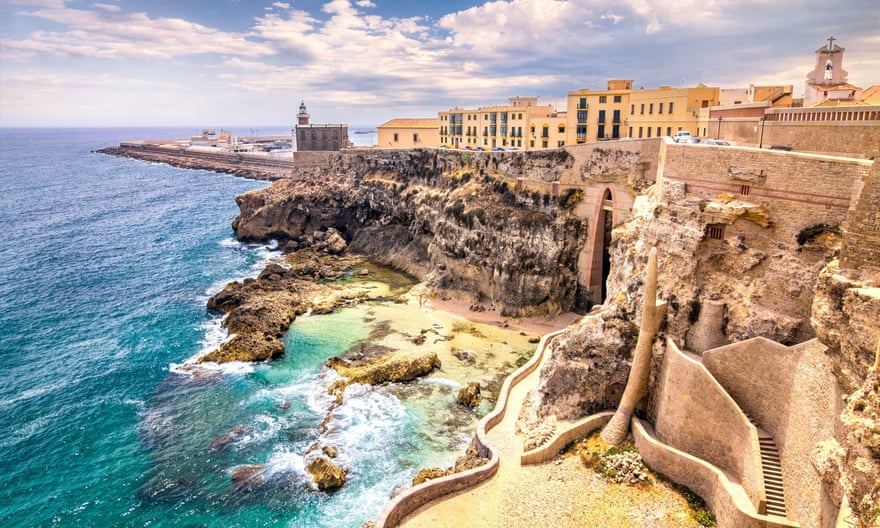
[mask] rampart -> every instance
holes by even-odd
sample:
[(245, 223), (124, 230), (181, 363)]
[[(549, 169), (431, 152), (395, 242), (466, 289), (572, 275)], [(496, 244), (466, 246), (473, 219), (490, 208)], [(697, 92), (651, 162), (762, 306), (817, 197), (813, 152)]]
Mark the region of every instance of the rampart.
[(855, 198), (849, 211), (849, 217), (844, 227), (844, 238), (841, 250), (841, 268), (849, 270), (858, 270), (880, 276), (880, 164), (875, 161), (870, 172), (862, 177), (861, 181), (857, 182), (857, 190), (854, 194)]
[[(779, 449), (785, 489), (793, 491), (785, 496), (791, 518), (801, 520), (801, 526), (825, 526), (837, 516), (836, 505), (823, 503), (822, 477), (811, 464), (804, 464), (819, 442), (835, 436), (835, 422), (832, 418), (840, 415), (840, 394), (825, 347), (815, 339), (790, 347), (759, 337), (710, 350), (703, 354), (703, 364), (746, 413), (773, 437)], [(822, 511), (816, 512), (818, 504)]]
[[(686, 184), (686, 194), (709, 200), (721, 197), (763, 206), (769, 214), (769, 220), (775, 229), (772, 242), (795, 245), (798, 233), (804, 229), (822, 224), (841, 227), (847, 217), (855, 188), (870, 173), (873, 162), (808, 154), (754, 149), (691, 145), (679, 145), (668, 142), (663, 179)], [(745, 224), (729, 225), (724, 237), (746, 237), (765, 236), (759, 231), (748, 229)]]
[(757, 431), (731, 397), (698, 360), (681, 352), (671, 339), (666, 340), (666, 349), (656, 387), (653, 422), (657, 437), (661, 442), (706, 461), (731, 475), (741, 484), (755, 511), (762, 512), (765, 499), (760, 452)]

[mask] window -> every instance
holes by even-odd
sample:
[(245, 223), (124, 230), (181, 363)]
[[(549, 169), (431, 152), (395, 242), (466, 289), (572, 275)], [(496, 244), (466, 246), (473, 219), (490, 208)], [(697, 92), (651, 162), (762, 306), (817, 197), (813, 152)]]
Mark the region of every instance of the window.
[(587, 126), (585, 125), (578, 125), (576, 128), (576, 138), (579, 140), (584, 140), (586, 139), (587, 131)]
[(659, 137), (662, 135), (661, 129), (662, 128), (658, 126), (656, 129), (656, 136)]
[(652, 104), (651, 102), (649, 105), (649, 114), (653, 114), (654, 106), (653, 102)]
[(724, 224), (711, 224), (707, 226), (706, 230), (706, 234), (710, 239), (717, 240), (723, 240), (724, 236)]
[(672, 114), (673, 112), (674, 104), (673, 102), (669, 102), (668, 113)]
[(597, 137), (601, 139), (605, 137), (605, 126), (603, 125), (599, 125), (598, 128), (597, 133)]
[(636, 105), (632, 104), (631, 105), (630, 115), (634, 115), (635, 113), (635, 106)]
[(587, 120), (587, 111), (585, 110), (578, 110), (577, 113), (577, 121), (580, 123), (585, 123)]
[(530, 147), (533, 148), (534, 148), (535, 145), (535, 141), (534, 140), (530, 140)]
[(613, 123), (620, 123), (621, 119), (620, 118), (621, 111), (619, 110), (614, 110), (613, 113)]
[(660, 101), (658, 111), (659, 114), (663, 114), (664, 107), (664, 103)]
[(563, 140), (559, 140), (557, 143), (558, 148), (559, 147), (563, 147), (565, 143)]
[(613, 125), (612, 128), (612, 138), (616, 139), (620, 137), (620, 129), (619, 125)]
[(548, 140), (544, 139), (543, 141), (542, 139), (542, 148), (548, 148)]
[(599, 97), (599, 103), (606, 103), (607, 101), (607, 96), (603, 95), (602, 95), (600, 96)]
[(640, 126), (638, 130), (638, 137), (641, 138), (643, 137), (643, 127)]
[(393, 136), (393, 140), (395, 143), (398, 142), (398, 133), (394, 133)]
[(581, 109), (586, 109), (587, 107), (587, 101), (586, 97), (581, 97), (579, 100), (578, 108)]
[(671, 137), (672, 133), (671, 127), (667, 127), (666, 130), (666, 135)]
[(565, 125), (561, 124), (559, 125), (558, 126), (558, 133), (560, 134), (564, 134), (565, 132)]
[(614, 103), (621, 103), (622, 101), (622, 96), (620, 95), (615, 95), (613, 98)]
[(652, 129), (651, 127), (647, 127), (647, 136), (648, 138), (652, 137)]
[(604, 110), (599, 110), (598, 117), (598, 122), (603, 124), (606, 120), (606, 111)]
[(748, 185), (741, 185), (740, 188), (740, 194), (744, 196), (746, 196), (750, 195), (750, 191), (751, 187)]
[(644, 114), (645, 109), (645, 105), (643, 102), (640, 106), (640, 114)]
[(549, 137), (549, 126), (545, 125), (542, 128), (542, 137), (545, 138)]
[(633, 133), (633, 127), (629, 127), (628, 132), (628, 136), (631, 137), (632, 137)]
[(413, 136), (413, 143), (419, 143), (419, 138), (418, 133), (414, 133)]

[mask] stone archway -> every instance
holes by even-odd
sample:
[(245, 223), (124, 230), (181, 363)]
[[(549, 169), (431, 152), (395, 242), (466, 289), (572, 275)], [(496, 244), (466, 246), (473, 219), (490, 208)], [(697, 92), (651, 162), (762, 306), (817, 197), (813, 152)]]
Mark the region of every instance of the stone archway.
[(590, 206), (592, 213), (590, 217), (590, 235), (583, 253), (584, 260), (581, 268), (584, 273), (584, 285), (588, 291), (588, 298), (591, 304), (602, 304), (607, 296), (606, 284), (610, 271), (610, 254), (611, 234), (613, 227), (618, 221), (618, 206), (613, 186), (604, 186), (590, 193), (593, 197)]

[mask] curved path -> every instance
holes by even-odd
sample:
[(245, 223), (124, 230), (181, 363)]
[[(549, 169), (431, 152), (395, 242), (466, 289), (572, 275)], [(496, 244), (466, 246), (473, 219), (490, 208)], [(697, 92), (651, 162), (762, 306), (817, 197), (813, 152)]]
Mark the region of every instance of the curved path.
[(488, 443), (500, 459), (498, 470), (494, 477), (476, 487), (439, 500), (423, 507), (405, 519), (401, 526), (409, 528), (422, 527), (459, 527), (466, 525), (486, 527), (497, 527), (506, 526), (509, 515), (505, 503), (505, 495), (519, 482), (526, 477), (520, 464), (520, 457), (522, 453), (522, 439), (516, 435), (516, 422), (524, 400), (529, 391), (537, 385), (540, 371), (540, 366), (517, 384), (511, 387), (507, 410), (502, 421), (487, 432)]

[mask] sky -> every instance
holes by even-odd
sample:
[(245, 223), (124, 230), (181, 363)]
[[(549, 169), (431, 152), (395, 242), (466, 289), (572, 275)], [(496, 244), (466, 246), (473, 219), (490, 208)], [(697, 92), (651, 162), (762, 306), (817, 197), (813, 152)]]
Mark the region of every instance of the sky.
[(806, 76), (815, 64), (815, 52), (832, 34), (845, 49), (844, 65), (850, 83), (865, 88), (880, 83), (880, 0), (501, 0), (485, 2), (458, 0), (0, 0), (0, 126), (293, 126), (300, 101), (305, 101), (313, 122), (374, 126), (396, 117), (436, 117), (438, 111), (506, 103), (510, 96), (540, 96), (539, 102), (565, 110), (567, 92), (583, 88), (603, 90), (608, 79), (633, 79), (635, 87), (710, 85), (733, 89), (755, 84), (792, 84), (796, 95), (802, 95)]

